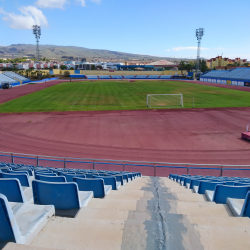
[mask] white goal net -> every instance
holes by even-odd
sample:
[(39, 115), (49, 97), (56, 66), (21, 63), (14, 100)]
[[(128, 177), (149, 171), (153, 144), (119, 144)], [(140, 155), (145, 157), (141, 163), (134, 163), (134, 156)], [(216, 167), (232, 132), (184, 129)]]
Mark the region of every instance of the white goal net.
[(183, 95), (181, 94), (151, 94), (147, 95), (147, 107), (150, 108), (176, 108), (183, 107)]

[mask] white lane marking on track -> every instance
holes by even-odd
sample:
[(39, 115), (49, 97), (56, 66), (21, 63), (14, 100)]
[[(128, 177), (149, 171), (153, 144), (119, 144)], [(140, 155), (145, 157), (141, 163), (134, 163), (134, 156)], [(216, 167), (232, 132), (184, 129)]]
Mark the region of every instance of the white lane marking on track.
[(79, 97), (71, 107), (72, 108), (77, 102), (80, 98)]
[(123, 103), (120, 104), (124, 107)]

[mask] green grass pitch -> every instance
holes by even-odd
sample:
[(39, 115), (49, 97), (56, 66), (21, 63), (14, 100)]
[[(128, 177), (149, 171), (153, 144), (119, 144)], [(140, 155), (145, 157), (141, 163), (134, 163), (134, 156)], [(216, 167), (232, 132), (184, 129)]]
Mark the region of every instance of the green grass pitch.
[(146, 98), (147, 94), (169, 94), (182, 93), (184, 101), (184, 108), (192, 108), (193, 104), (193, 96), (195, 101), (195, 108), (237, 107), (250, 107), (250, 92), (207, 86), (185, 82), (171, 81), (138, 81), (134, 82), (122, 81), (97, 81), (93, 82), (87, 81), (83, 82), (66, 82), (35, 92), (0, 105), (0, 112), (26, 112), (49, 111), (79, 111), (102, 110), (127, 110), (146, 109)]

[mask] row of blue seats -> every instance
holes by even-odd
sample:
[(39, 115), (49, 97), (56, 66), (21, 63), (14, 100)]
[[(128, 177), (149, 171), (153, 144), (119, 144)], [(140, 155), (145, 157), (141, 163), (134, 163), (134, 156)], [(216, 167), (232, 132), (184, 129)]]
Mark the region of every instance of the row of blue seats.
[(119, 187), (141, 176), (141, 173), (135, 173), (112, 171), (98, 170), (82, 170), (54, 168), (46, 168), (38, 166), (4, 163), (0, 163), (0, 243), (12, 241), (23, 244), (30, 241), (31, 233), (34, 237), (37, 233), (37, 229), (40, 224), (44, 226), (51, 216), (55, 215), (59, 216), (74, 217), (78, 213), (79, 209), (87, 205), (92, 198), (104, 198), (112, 189), (117, 191)]
[[(55, 197), (63, 197), (63, 193), (72, 193), (73, 189), (79, 191), (92, 192), (94, 198), (104, 198), (111, 190), (118, 190), (120, 186), (125, 184), (142, 175), (139, 173), (135, 173), (111, 171), (105, 171), (83, 170), (81, 172), (73, 169), (69, 170), (50, 168), (33, 167), (29, 166), (28, 168), (20, 167), (13, 170), (7, 169), (7, 172), (0, 172), (0, 193), (5, 194), (10, 202), (34, 202), (34, 204), (40, 204), (42, 205), (51, 204), (55, 205), (55, 209), (66, 209), (69, 203), (65, 203), (64, 199), (56, 202)], [(30, 178), (34, 178), (31, 185)], [(72, 190), (67, 192), (66, 190)], [(5, 167), (4, 171), (6, 171)], [(32, 194), (33, 191), (33, 198)], [(48, 195), (53, 194), (55, 195)]]
[(179, 183), (186, 188), (191, 189), (196, 193), (205, 195), (208, 201), (212, 201), (218, 204), (227, 204), (232, 212), (234, 216), (250, 217), (250, 178), (232, 177), (219, 177), (211, 176), (193, 175), (195, 176), (187, 175), (182, 175), (170, 174), (169, 178)]

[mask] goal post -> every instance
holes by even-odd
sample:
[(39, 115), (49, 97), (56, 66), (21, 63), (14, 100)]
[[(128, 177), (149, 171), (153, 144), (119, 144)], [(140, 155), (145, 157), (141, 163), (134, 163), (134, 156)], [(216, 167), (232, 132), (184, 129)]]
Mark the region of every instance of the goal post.
[(173, 108), (184, 107), (183, 104), (183, 95), (181, 94), (148, 94), (147, 97), (147, 108)]

